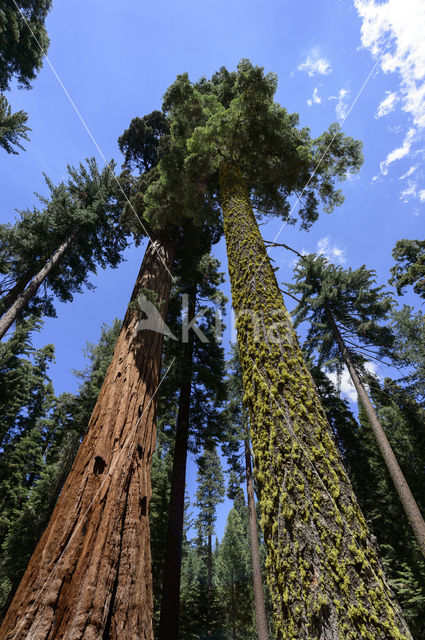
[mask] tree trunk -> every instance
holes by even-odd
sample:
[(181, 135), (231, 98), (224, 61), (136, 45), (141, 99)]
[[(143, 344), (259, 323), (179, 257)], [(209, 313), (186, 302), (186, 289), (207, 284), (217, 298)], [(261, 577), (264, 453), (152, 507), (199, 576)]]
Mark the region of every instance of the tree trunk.
[(41, 285), (52, 270), (62, 259), (67, 250), (76, 238), (79, 232), (77, 228), (60, 246), (50, 259), (46, 263), (42, 269), (37, 273), (26, 288), (21, 292), (17, 289), (15, 293), (15, 299), (12, 305), (3, 314), (0, 320), (0, 339), (1, 339), (26, 307), (30, 301), (35, 295)]
[[(141, 314), (132, 303), (127, 310), (114, 353), (89, 424), (87, 432), (49, 523), (36, 548), (0, 630), (0, 640), (116, 640), (126, 638), (152, 640), (152, 594), (148, 515), (148, 508), (151, 495), (150, 471), (156, 436), (155, 422), (156, 396), (160, 376), (163, 335), (153, 331), (134, 331)], [(165, 317), (169, 295), (175, 241), (157, 239), (148, 245), (131, 299), (134, 304), (140, 290), (150, 289), (156, 295), (161, 316)]]
[(249, 448), (249, 441), (247, 437), (245, 440), (245, 451), (247, 494), (251, 553), (253, 572), (253, 580), (254, 594), (255, 612), (258, 640), (268, 640), (268, 633), (262, 579), (258, 534), (253, 481), (251, 463), (251, 456)]
[(233, 304), (237, 318), (238, 339), (244, 382), (244, 400), (250, 412), (251, 436), (254, 454), (256, 482), (260, 489), (261, 524), (267, 550), (267, 576), (273, 604), (277, 639), (326, 640), (393, 638), (404, 639), (411, 636), (386, 581), (364, 519), (359, 508), (310, 375), (303, 358), (252, 210), (248, 191), (237, 164), (223, 161), (220, 167), (221, 195)]
[[(166, 536), (166, 551), (161, 602), (161, 608), (159, 630), (158, 636), (159, 640), (178, 640), (179, 632), (180, 588), (182, 552), (186, 467), (188, 446), (193, 362), (193, 332), (191, 332), (184, 347), (184, 359), (182, 365), (182, 374), (183, 380), (180, 390), (172, 473), (167, 531)], [(189, 292), (189, 320), (194, 316), (196, 300), (196, 285)]]
[(25, 289), (34, 276), (36, 274), (28, 272), (23, 276), (22, 276), (9, 292), (1, 298), (0, 303), (0, 316), (2, 316), (14, 303), (22, 293)]
[(326, 307), (326, 312), (330, 322), (332, 329), (340, 350), (360, 399), (363, 406), (387, 468), (411, 526), (422, 554), (425, 556), (425, 522), (396, 458), (375, 410), (357, 373), (347, 348), (337, 326), (330, 310)]

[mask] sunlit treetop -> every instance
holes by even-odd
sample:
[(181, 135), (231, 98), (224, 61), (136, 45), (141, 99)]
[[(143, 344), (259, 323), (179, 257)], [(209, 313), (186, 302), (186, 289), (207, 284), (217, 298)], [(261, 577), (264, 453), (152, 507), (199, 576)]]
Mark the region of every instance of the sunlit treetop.
[(357, 172), (362, 164), (361, 143), (340, 133), (338, 125), (334, 124), (318, 138), (311, 138), (309, 128), (298, 128), (299, 118), (297, 114), (290, 114), (274, 100), (277, 84), (277, 77), (243, 59), (235, 72), (228, 72), (224, 67), (209, 80), (202, 78), (198, 83), (191, 82), (187, 74), (180, 74), (164, 95), (163, 110), (170, 122), (170, 148), (157, 165), (157, 176), (148, 187), (144, 199), (144, 216), (155, 226), (162, 227), (170, 216), (176, 222), (189, 214), (198, 225), (201, 221), (216, 222), (219, 218), (219, 193), (218, 170), (223, 161), (238, 163), (241, 169), (251, 195), (253, 204), (259, 214), (274, 214), (293, 224), (297, 219), (290, 212), (290, 196), (300, 196), (298, 218), (303, 228), (307, 228), (318, 218), (320, 202), (327, 213), (343, 202), (343, 196), (335, 184), (349, 173)]

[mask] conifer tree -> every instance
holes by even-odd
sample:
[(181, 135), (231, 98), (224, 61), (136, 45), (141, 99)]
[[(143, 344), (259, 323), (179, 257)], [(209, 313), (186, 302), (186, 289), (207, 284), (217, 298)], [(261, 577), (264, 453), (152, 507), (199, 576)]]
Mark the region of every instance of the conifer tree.
[[(186, 464), (190, 440), (194, 440), (196, 446), (215, 435), (219, 422), (218, 409), (224, 393), (224, 361), (223, 350), (217, 343), (215, 310), (205, 307), (207, 302), (214, 305), (220, 297), (216, 287), (222, 282), (222, 274), (218, 272), (218, 262), (207, 253), (202, 253), (211, 247), (211, 233), (199, 234), (199, 230), (194, 230), (194, 241), (190, 242), (191, 250), (189, 254), (184, 247), (183, 255), (178, 256), (168, 321), (174, 332), (184, 338), (183, 343), (168, 343), (165, 352), (166, 358), (175, 357), (175, 381), (171, 375), (164, 387), (168, 403), (170, 402), (170, 385), (177, 389), (176, 407), (177, 411), (174, 418), (175, 430), (173, 460), (164, 570), (160, 624), (158, 634), (160, 640), (178, 640), (181, 557), (182, 550)], [(181, 291), (187, 291), (188, 303), (183, 320), (187, 326), (195, 317), (204, 316), (199, 320), (201, 333), (195, 336), (195, 331), (183, 328), (181, 322), (176, 323), (174, 302), (182, 303)]]
[[(334, 183), (361, 166), (360, 144), (342, 135), (337, 124), (314, 141), (306, 129), (298, 129), (298, 116), (288, 114), (274, 99), (277, 78), (243, 60), (234, 74), (223, 69), (210, 80), (192, 84), (186, 75), (180, 76), (165, 95), (164, 107), (171, 121), (171, 146), (158, 165), (160, 178), (147, 188), (146, 207), (162, 216), (158, 205), (178, 180), (184, 187), (184, 200), (204, 203), (204, 207), (220, 194), (234, 308), (239, 317), (237, 324), (246, 402), (250, 410), (252, 439), (262, 515), (262, 524), (267, 550), (268, 581), (272, 595), (277, 638), (333, 638), (362, 633), (365, 638), (374, 638), (380, 633), (402, 638), (410, 635), (383, 577), (381, 568), (318, 399), (317, 393), (304, 363), (251, 207), (264, 214), (275, 213), (292, 223), (288, 195), (300, 194), (299, 218), (305, 229), (318, 217), (319, 198), (328, 212), (343, 200)], [(370, 600), (371, 588), (376, 598)]]
[(319, 352), (318, 364), (327, 362), (339, 371), (346, 365), (369, 421), (378, 445), (421, 550), (425, 557), (425, 522), (398, 462), (361, 379), (361, 374), (365, 363), (368, 359), (392, 355), (393, 337), (388, 326), (380, 324), (387, 319), (393, 302), (382, 287), (374, 286), (375, 274), (364, 266), (354, 271), (330, 264), (324, 257), (311, 255), (299, 261), (295, 270), (296, 283), (290, 286), (291, 291), (302, 296), (299, 304), (294, 311), (297, 325), (307, 318), (310, 323), (306, 344), (308, 351), (315, 349)]
[(244, 504), (242, 493), (242, 505), (234, 506), (228, 514), (224, 536), (219, 546), (216, 571), (216, 579), (220, 601), (223, 608), (225, 617), (224, 621), (225, 637), (231, 640), (256, 640), (255, 625), (253, 618), (253, 593), (251, 577), (250, 554), (248, 543), (248, 521), (246, 509), (241, 509)]
[(198, 514), (195, 523), (197, 534), (197, 547), (202, 559), (202, 564), (205, 572), (202, 577), (206, 587), (205, 614), (205, 627), (203, 631), (204, 636), (212, 635), (214, 629), (217, 625), (217, 612), (218, 606), (217, 595), (214, 587), (213, 572), (213, 552), (212, 539), (215, 531), (216, 511), (218, 504), (224, 500), (224, 480), (219, 457), (216, 448), (211, 446), (205, 449), (198, 461), (198, 485), (195, 505), (198, 509)]
[[(3, 284), (0, 305), (0, 338), (4, 335), (17, 318), (28, 312), (54, 314), (51, 293), (55, 294), (61, 301), (71, 301), (75, 292), (81, 292), (84, 285), (90, 287), (89, 274), (95, 272), (98, 267), (117, 266), (122, 259), (122, 253), (127, 244), (128, 231), (122, 225), (120, 219), (122, 209), (121, 198), (115, 177), (108, 166), (100, 172), (95, 161), (91, 159), (77, 169), (68, 166), (69, 180), (56, 186), (46, 177), (46, 182), (51, 194), (50, 199), (40, 198), (45, 206), (44, 210), (27, 210), (20, 213), (20, 218), (13, 227), (3, 228), (3, 236), (6, 242), (3, 248), (3, 272), (6, 277), (6, 286)], [(46, 292), (40, 296), (36, 295), (44, 283)]]
[[(148, 229), (150, 238), (111, 362), (84, 438), (49, 523), (34, 553), (0, 629), (1, 640), (32, 634), (33, 640), (46, 640), (53, 624), (57, 633), (66, 633), (71, 629), (76, 639), (93, 632), (111, 640), (124, 635), (130, 637), (142, 635), (151, 640), (153, 612), (151, 564), (149, 541), (148, 509), (151, 496), (150, 472), (156, 437), (156, 398), (161, 372), (162, 333), (143, 329), (142, 312), (137, 301), (156, 305), (160, 325), (166, 317), (176, 245), (184, 240), (184, 223), (192, 214), (195, 202), (180, 203), (179, 217), (173, 215), (178, 200), (178, 191), (168, 193), (155, 215), (150, 215), (144, 204), (144, 192), (157, 173), (154, 167), (134, 181), (134, 193), (126, 213), (138, 215), (137, 225), (144, 219), (145, 223), (133, 229), (137, 241)], [(141, 145), (141, 153), (148, 152), (148, 146)], [(71, 599), (74, 604), (71, 610), (67, 604)]]
[(393, 316), (392, 329), (394, 334), (395, 342), (394, 346), (397, 357), (402, 364), (409, 368), (407, 373), (403, 377), (404, 383), (414, 399), (423, 405), (425, 401), (425, 314), (421, 311), (414, 312), (413, 308), (404, 304), (401, 309), (393, 311)]

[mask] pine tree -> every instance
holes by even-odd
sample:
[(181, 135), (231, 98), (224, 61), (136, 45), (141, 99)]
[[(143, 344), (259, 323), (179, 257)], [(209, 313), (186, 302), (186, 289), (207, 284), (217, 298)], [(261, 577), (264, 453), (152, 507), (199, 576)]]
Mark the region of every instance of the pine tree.
[(62, 301), (72, 301), (74, 292), (81, 292), (84, 285), (90, 287), (89, 274), (94, 273), (98, 267), (117, 266), (122, 259), (122, 253), (127, 244), (127, 232), (120, 222), (122, 207), (120, 202), (121, 196), (115, 177), (108, 166), (100, 172), (95, 161), (91, 159), (77, 169), (68, 166), (69, 180), (56, 186), (46, 177), (46, 181), (51, 193), (50, 199), (42, 198), (45, 210), (21, 211), (20, 218), (13, 227), (3, 228), (3, 234), (6, 240), (6, 254), (3, 258), (3, 271), (6, 275), (7, 286), (2, 287), (0, 330), (1, 338), (17, 318), (28, 312), (54, 315), (51, 294), (45, 292), (41, 297), (37, 295), (42, 284)]
[(425, 522), (398, 462), (361, 379), (362, 368), (367, 359), (392, 355), (393, 338), (389, 327), (379, 323), (386, 320), (392, 305), (392, 300), (382, 287), (374, 286), (375, 274), (364, 266), (356, 270), (346, 270), (331, 264), (322, 256), (312, 255), (300, 260), (295, 270), (296, 284), (289, 286), (292, 291), (302, 295), (301, 301), (294, 311), (297, 324), (306, 319), (311, 323), (306, 342), (309, 351), (314, 348), (319, 352), (318, 363), (333, 362), (338, 372), (346, 365), (369, 421), (379, 448), (422, 552), (425, 557)]
[(220, 601), (224, 609), (225, 619), (225, 637), (231, 640), (256, 640), (255, 625), (253, 613), (253, 593), (251, 575), (252, 568), (250, 564), (250, 550), (248, 544), (248, 533), (246, 508), (242, 501), (242, 505), (235, 506), (229, 512), (223, 538), (219, 546), (216, 573), (216, 579)]
[(210, 448), (206, 448), (198, 461), (198, 486), (195, 505), (198, 509), (198, 513), (195, 523), (197, 534), (197, 549), (202, 559), (203, 571), (201, 578), (204, 583), (204, 597), (204, 619), (205, 627), (203, 631), (203, 636), (211, 636), (217, 626), (217, 614), (218, 604), (216, 591), (214, 587), (213, 571), (213, 554), (212, 539), (215, 532), (216, 510), (218, 504), (224, 500), (224, 480), (219, 457), (216, 448), (210, 445)]
[[(267, 555), (268, 577), (275, 613), (276, 633), (279, 638), (344, 637), (361, 629), (364, 637), (375, 638), (378, 633), (402, 637), (410, 637), (386, 583), (367, 530), (339, 456), (308, 371), (304, 363), (251, 207), (262, 213), (275, 213), (294, 223), (287, 196), (293, 193), (303, 193), (299, 216), (305, 229), (318, 217), (319, 197), (328, 211), (343, 201), (334, 183), (361, 165), (360, 144), (343, 136), (336, 124), (314, 141), (306, 129), (297, 129), (298, 119), (273, 101), (277, 81), (273, 74), (265, 75), (262, 70), (243, 60), (235, 74), (222, 70), (211, 79), (192, 84), (186, 75), (180, 76), (165, 95), (164, 107), (171, 120), (171, 150), (159, 163), (160, 180), (148, 188), (148, 207), (162, 215), (156, 206), (162, 191), (171, 190), (176, 178), (176, 165), (187, 178), (183, 183), (186, 200), (207, 204), (220, 193), (234, 308), (238, 316), (237, 326), (246, 401), (250, 411), (252, 439)], [(374, 589), (376, 599), (370, 600), (370, 589)]]
[(408, 285), (413, 286), (414, 292), (425, 299), (425, 241), (404, 239), (397, 241), (392, 253), (395, 263), (391, 270), (392, 277), (389, 282), (397, 288), (397, 294), (402, 295)]

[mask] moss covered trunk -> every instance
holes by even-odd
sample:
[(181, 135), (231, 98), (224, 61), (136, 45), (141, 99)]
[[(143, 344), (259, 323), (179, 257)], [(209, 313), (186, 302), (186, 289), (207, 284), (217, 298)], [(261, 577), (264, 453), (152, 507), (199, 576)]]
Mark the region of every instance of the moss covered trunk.
[[(126, 314), (114, 353), (89, 424), (88, 429), (49, 523), (36, 548), (0, 630), (0, 640), (116, 640), (126, 638), (152, 639), (152, 595), (148, 511), (151, 494), (150, 471), (156, 436), (155, 422), (156, 404), (155, 397), (159, 382), (163, 335), (152, 331), (134, 331), (141, 316), (136, 304), (131, 304)], [(170, 288), (174, 243), (166, 239), (153, 241), (148, 245), (132, 296), (134, 302), (140, 292), (147, 289), (156, 294), (161, 314), (165, 318)]]
[(245, 393), (244, 400), (250, 412), (255, 475), (260, 491), (261, 524), (267, 550), (267, 577), (273, 603), (277, 639), (293, 640), (403, 639), (411, 637), (387, 584), (364, 519), (358, 506), (312, 380), (304, 361), (258, 228), (241, 172), (236, 164), (223, 162), (220, 167), (221, 194), (233, 304), (237, 318), (237, 329)]

